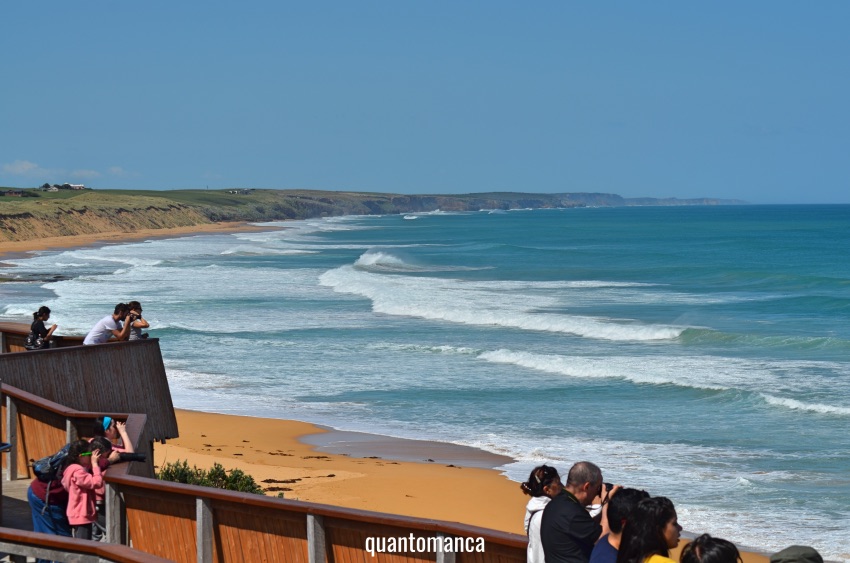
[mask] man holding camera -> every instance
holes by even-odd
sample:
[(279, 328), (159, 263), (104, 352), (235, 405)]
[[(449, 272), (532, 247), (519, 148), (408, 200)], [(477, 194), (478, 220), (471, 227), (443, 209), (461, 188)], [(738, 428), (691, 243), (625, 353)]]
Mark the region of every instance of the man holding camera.
[[(130, 309), (128, 305), (124, 303), (120, 303), (115, 306), (114, 313), (103, 318), (91, 329), (84, 339), (83, 344), (86, 345), (105, 343), (113, 336), (119, 340), (125, 340), (128, 338), (132, 323), (130, 317)], [(120, 324), (123, 320), (123, 326)]]
[(542, 517), (540, 534), (547, 563), (588, 563), (595, 543), (604, 534), (608, 533), (607, 504), (604, 500), (598, 522), (592, 518), (585, 507), (591, 504), (594, 499), (606, 492), (610, 496), (620, 487), (615, 487), (609, 491), (602, 491), (605, 487), (601, 471), (595, 464), (584, 461), (577, 463), (570, 469), (563, 493), (550, 501), (544, 510)]

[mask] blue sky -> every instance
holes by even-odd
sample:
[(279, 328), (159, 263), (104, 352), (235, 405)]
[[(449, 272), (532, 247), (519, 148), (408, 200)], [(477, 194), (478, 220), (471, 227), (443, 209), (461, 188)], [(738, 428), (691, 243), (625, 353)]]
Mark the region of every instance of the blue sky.
[(488, 191), (561, 192), (611, 192), (625, 196), (738, 198), (760, 203), (850, 203), (850, 32), (850, 2), (512, 2), (385, 1), (269, 2), (92, 2), (4, 2), (0, 14), (4, 23), (0, 41), (0, 185), (25, 187), (66, 181), (101, 188), (167, 189), (211, 187), (302, 188), (410, 193), (462, 193)]

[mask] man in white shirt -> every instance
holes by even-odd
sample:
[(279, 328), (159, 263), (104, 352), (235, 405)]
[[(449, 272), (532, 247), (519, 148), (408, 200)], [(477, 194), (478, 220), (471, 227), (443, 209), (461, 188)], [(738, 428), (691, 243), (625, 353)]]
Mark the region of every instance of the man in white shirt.
[(83, 344), (86, 345), (98, 344), (107, 342), (113, 336), (119, 340), (126, 340), (128, 336), (132, 324), (129, 319), (130, 310), (127, 304), (119, 303), (115, 308), (113, 314), (105, 317), (98, 322), (85, 337)]

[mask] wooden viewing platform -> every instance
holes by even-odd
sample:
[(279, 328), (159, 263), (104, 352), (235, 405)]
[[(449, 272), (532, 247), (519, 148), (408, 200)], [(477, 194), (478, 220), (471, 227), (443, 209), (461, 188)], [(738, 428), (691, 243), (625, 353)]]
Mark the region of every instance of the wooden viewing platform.
[[(2, 406), (3, 440), (12, 444), (11, 452), (3, 455), (2, 512), (0, 552), (14, 553), (15, 562), (26, 556), (72, 561), (159, 562), (265, 562), (346, 563), (369, 562), (416, 563), (426, 561), (441, 563), (523, 563), (526, 559), (526, 536), (447, 522), (386, 514), (153, 480), (153, 443), (178, 436), (171, 397), (157, 339), (82, 347), (79, 339), (64, 337), (50, 349), (20, 353), (29, 325), (0, 322), (0, 402)], [(106, 473), (107, 544), (33, 533), (26, 491), (32, 476), (28, 461), (52, 454), (71, 439), (90, 435), (92, 418), (104, 415), (127, 420), (128, 433), (137, 451), (148, 454), (148, 462), (118, 463)], [(455, 545), (451, 550), (422, 551), (412, 547), (400, 553), (369, 553), (366, 538), (409, 538), (428, 545)], [(484, 544), (484, 553), (474, 549), (479, 537)]]

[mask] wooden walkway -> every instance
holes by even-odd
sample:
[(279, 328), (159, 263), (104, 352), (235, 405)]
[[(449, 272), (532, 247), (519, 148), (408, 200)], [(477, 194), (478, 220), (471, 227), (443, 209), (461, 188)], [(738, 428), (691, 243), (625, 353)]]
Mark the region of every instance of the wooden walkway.
[(4, 481), (2, 485), (2, 520), (0, 524), (5, 527), (19, 529), (29, 531), (33, 531), (32, 518), (27, 498), (27, 491), (31, 480), (23, 479), (24, 480)]
[[(29, 531), (33, 531), (31, 511), (27, 499), (27, 489), (31, 480), (24, 479), (13, 481), (3, 481), (2, 486), (2, 514), (0, 524), (5, 527)], [(4, 562), (12, 560), (4, 553), (0, 553), (0, 561)], [(5, 475), (1, 475), (0, 478), (5, 479)], [(32, 558), (27, 560), (34, 561)]]

